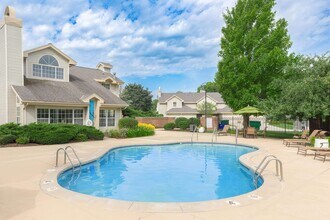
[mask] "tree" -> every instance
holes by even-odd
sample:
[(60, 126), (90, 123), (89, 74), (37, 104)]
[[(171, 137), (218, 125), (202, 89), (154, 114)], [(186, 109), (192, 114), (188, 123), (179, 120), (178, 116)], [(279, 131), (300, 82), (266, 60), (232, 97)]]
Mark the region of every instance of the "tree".
[(208, 82), (204, 85), (200, 85), (197, 89), (197, 92), (201, 92), (199, 91), (203, 90), (205, 91), (206, 89), (206, 92), (219, 92), (219, 90), (218, 85), (214, 82)]
[(129, 104), (131, 108), (135, 110), (146, 111), (151, 111), (152, 105), (152, 95), (150, 90), (144, 88), (141, 84), (137, 84), (133, 83), (134, 84), (130, 84), (126, 85), (121, 95), (121, 98)]
[[(209, 115), (213, 115), (213, 114), (217, 109), (216, 105), (212, 103), (208, 102), (206, 102), (206, 114)], [(197, 104), (197, 110), (199, 113), (204, 115), (205, 113), (205, 100), (204, 102)]]
[(275, 96), (262, 101), (259, 105), (261, 109), (273, 118), (282, 118), (287, 115), (293, 118), (305, 119), (316, 118), (320, 121), (330, 115), (330, 58), (328, 54), (312, 57), (302, 57), (304, 56), (297, 57), (297, 61), (292, 65), (286, 66), (284, 77), (273, 81), (272, 86), (277, 88), (280, 92)]
[[(220, 60), (218, 64), (218, 69), (215, 80), (226, 103), (235, 111), (248, 105), (255, 106), (259, 101), (276, 94), (277, 90), (270, 85), (274, 79), (282, 77), (284, 67), (291, 61), (288, 51), (291, 45), (287, 29), (287, 22), (283, 19), (275, 20), (275, 14), (272, 10), (275, 4), (275, 0), (238, 0), (234, 8), (228, 10), (224, 15), (225, 25), (222, 29), (221, 48), (219, 52)], [(244, 117), (244, 123), (249, 118)]]

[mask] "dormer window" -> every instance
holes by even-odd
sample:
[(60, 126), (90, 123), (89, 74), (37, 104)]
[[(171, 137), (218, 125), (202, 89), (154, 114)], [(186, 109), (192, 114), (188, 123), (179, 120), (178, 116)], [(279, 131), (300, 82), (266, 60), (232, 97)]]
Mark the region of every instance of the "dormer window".
[(110, 90), (111, 88), (111, 84), (107, 82), (102, 82), (101, 85), (107, 89)]
[(50, 55), (43, 55), (39, 60), (39, 64), (33, 64), (33, 76), (37, 77), (55, 79), (63, 79), (63, 68), (58, 67), (59, 65), (58, 61), (52, 56)]
[(176, 108), (177, 106), (177, 102), (173, 102), (173, 107)]

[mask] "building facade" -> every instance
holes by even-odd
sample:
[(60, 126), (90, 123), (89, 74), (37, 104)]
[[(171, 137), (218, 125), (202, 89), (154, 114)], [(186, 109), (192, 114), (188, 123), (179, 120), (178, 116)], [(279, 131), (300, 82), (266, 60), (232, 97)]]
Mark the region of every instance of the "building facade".
[(216, 110), (212, 115), (220, 117), (224, 115), (232, 115), (232, 109), (227, 106), (219, 93), (213, 92), (206, 93), (206, 97), (204, 92), (188, 92), (166, 93), (162, 93), (160, 90), (158, 93), (158, 97), (157, 110), (159, 114), (162, 114), (167, 117), (184, 117), (188, 118), (193, 117), (201, 117), (204, 113), (198, 111), (198, 105), (202, 105), (206, 102), (211, 103), (216, 106)]
[(46, 45), (26, 51), (22, 52), (22, 20), (16, 18), (15, 10), (8, 6), (5, 11), (3, 20), (0, 23), (0, 124), (11, 122), (15, 122), (21, 124), (27, 124), (35, 122), (40, 123), (69, 123), (94, 126), (102, 130), (117, 127), (118, 121), (122, 116), (122, 109), (128, 106), (119, 96), (124, 82), (111, 73), (112, 65), (108, 63), (100, 62), (95, 69), (77, 66), (77, 62), (50, 43)]

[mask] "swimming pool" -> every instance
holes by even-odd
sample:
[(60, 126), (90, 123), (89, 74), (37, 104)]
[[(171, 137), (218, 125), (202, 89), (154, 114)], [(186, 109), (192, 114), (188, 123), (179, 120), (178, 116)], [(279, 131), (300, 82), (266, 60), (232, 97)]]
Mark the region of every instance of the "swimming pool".
[[(63, 187), (70, 190), (81, 193), (100, 197), (104, 197), (121, 200), (148, 202), (192, 202), (221, 199), (235, 196), (247, 193), (256, 189), (254, 185), (251, 172), (239, 162), (238, 158), (242, 155), (257, 150), (249, 147), (220, 144), (196, 143), (184, 143), (180, 144), (174, 144), (147, 146), (134, 146), (117, 148), (110, 151), (97, 160), (91, 163), (83, 165), (81, 169), (73, 173), (72, 170), (67, 170), (58, 176), (58, 183)], [(264, 182), (260, 177), (258, 183), (258, 187)]]

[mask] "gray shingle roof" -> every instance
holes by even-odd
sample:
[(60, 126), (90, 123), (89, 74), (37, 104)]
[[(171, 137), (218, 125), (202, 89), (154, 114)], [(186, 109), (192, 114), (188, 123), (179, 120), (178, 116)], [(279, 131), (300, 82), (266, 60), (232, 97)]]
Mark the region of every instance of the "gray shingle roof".
[(167, 111), (167, 113), (197, 113), (199, 112), (195, 109), (193, 109), (187, 106), (182, 106), (182, 108), (173, 108)]
[(82, 67), (72, 66), (74, 67), (70, 67), (70, 82), (64, 82), (48, 80), (24, 79), (24, 86), (13, 86), (14, 89), (18, 94), (23, 101), (50, 102), (73, 104), (81, 104), (85, 103), (80, 98), (96, 94), (104, 100), (104, 104), (110, 104), (126, 106), (128, 104), (122, 100), (111, 92), (98, 83), (95, 79), (103, 79), (103, 77), (108, 77), (112, 74), (108, 73), (104, 73), (98, 70)]
[[(205, 94), (203, 93), (192, 92), (184, 93), (179, 92), (175, 93), (161, 93), (161, 97), (159, 98), (159, 102), (162, 103), (163, 103), (170, 98), (175, 95), (176, 96), (183, 100), (184, 103), (195, 103), (204, 97)], [(224, 103), (224, 102), (220, 94), (221, 93), (214, 92), (210, 92), (206, 94), (208, 96), (215, 100), (218, 103)]]

